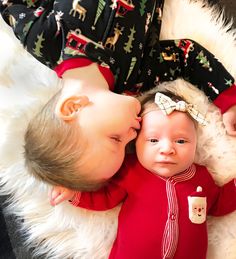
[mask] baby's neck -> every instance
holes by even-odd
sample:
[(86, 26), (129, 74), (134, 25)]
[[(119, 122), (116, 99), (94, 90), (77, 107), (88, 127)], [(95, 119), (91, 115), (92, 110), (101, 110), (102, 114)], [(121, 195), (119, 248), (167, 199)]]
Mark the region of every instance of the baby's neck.
[(63, 81), (63, 88), (75, 88), (84, 93), (96, 90), (103, 89), (109, 89), (108, 83), (107, 82), (101, 73), (98, 68), (98, 64), (94, 63), (90, 65), (89, 66), (76, 68), (68, 70), (64, 73), (62, 77)]

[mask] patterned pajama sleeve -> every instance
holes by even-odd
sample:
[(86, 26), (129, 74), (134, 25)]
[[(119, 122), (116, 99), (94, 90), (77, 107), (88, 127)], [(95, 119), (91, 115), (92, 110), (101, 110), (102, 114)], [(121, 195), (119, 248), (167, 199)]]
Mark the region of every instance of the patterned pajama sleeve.
[[(229, 74), (222, 64), (206, 49), (194, 41), (187, 39), (159, 41), (158, 33), (156, 31), (161, 25), (154, 22), (150, 27), (149, 33), (139, 33), (136, 40), (129, 35), (131, 26), (144, 26), (146, 19), (140, 21), (140, 23), (136, 23), (135, 17), (141, 17), (137, 8), (128, 14), (121, 17), (113, 17), (110, 13), (110, 6), (105, 10), (109, 10), (103, 18), (99, 28), (93, 30), (91, 26), (94, 22), (90, 15), (86, 15), (86, 22), (83, 21), (83, 17), (73, 15), (72, 0), (0, 0), (0, 11), (4, 20), (11, 26), (16, 36), (27, 50), (30, 53), (38, 60), (52, 69), (54, 69), (65, 60), (85, 56), (98, 63), (105, 63), (109, 65), (116, 79), (115, 92), (120, 93), (127, 91), (135, 94), (140, 91), (148, 90), (160, 82), (165, 81), (173, 80), (179, 77), (183, 78), (199, 88), (224, 112), (231, 106), (236, 104), (236, 88), (233, 77)], [(92, 50), (86, 47), (86, 54), (82, 53), (77, 49), (80, 45), (85, 46), (88, 39), (98, 43), (105, 34), (108, 37), (105, 42), (105, 46), (109, 39), (115, 40), (115, 36), (119, 35), (115, 42), (116, 48), (112, 50), (106, 46), (102, 52), (95, 44)], [(111, 17), (123, 24), (123, 27), (113, 27), (118, 34), (112, 33), (108, 35), (104, 32), (104, 26)], [(135, 45), (133, 52), (130, 53), (131, 46), (127, 49), (127, 39)], [(149, 0), (149, 11), (155, 7), (155, 0)], [(92, 10), (91, 7), (96, 1), (86, 0), (89, 4), (86, 10)], [(120, 33), (125, 27), (126, 33)], [(72, 34), (80, 31), (79, 35)], [(162, 0), (158, 0), (159, 4), (161, 5)], [(103, 4), (110, 2), (107, 0)], [(119, 38), (121, 34), (124, 38)], [(155, 29), (153, 33), (151, 29)], [(129, 17), (132, 18), (130, 22)]]
[[(60, 56), (61, 52), (61, 47), (63, 43), (63, 38), (61, 34), (61, 31), (57, 31), (58, 27), (55, 17), (53, 13), (53, 7), (54, 1), (32, 1), (32, 4), (30, 1), (23, 1), (15, 0), (13, 4), (8, 7), (0, 2), (0, 8), (2, 16), (6, 23), (11, 26), (16, 36), (27, 50), (31, 54), (38, 60), (42, 63), (46, 65), (51, 68), (55, 67)], [(32, 5), (30, 7), (30, 2)]]
[[(173, 80), (179, 77), (183, 78), (199, 88), (213, 101), (223, 92), (232, 86), (234, 82), (234, 79), (220, 62), (215, 58), (213, 54), (199, 44), (192, 40), (186, 39), (179, 40), (165, 40), (161, 41), (152, 48), (152, 57), (145, 60), (146, 71), (153, 71), (151, 80), (158, 81), (166, 81)], [(156, 79), (153, 78), (154, 75)]]

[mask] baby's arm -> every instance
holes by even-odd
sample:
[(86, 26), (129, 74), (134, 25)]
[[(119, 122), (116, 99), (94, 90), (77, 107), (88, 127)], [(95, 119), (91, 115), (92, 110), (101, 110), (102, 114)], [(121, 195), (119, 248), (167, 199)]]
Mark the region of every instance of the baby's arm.
[(236, 210), (236, 179), (234, 179), (229, 182), (221, 187), (219, 187), (217, 195), (215, 196), (215, 200), (212, 207), (210, 209), (209, 214), (215, 216), (222, 216), (232, 212)]
[(109, 184), (105, 186), (97, 191), (89, 192), (80, 192), (76, 191), (63, 187), (59, 186), (55, 186), (49, 194), (50, 204), (53, 206), (57, 205), (62, 202), (66, 200), (70, 201), (71, 204), (77, 207), (87, 208), (88, 209), (100, 211), (109, 209), (113, 208), (123, 201), (127, 194), (125, 190), (119, 186), (110, 182)]
[(71, 201), (71, 204), (75, 206), (84, 208), (92, 210), (101, 211), (111, 209), (118, 205), (119, 204), (125, 199), (127, 194), (125, 190), (118, 185), (111, 183), (109, 183), (109, 184), (100, 189), (96, 191), (90, 192), (86, 192), (76, 193), (74, 197)]

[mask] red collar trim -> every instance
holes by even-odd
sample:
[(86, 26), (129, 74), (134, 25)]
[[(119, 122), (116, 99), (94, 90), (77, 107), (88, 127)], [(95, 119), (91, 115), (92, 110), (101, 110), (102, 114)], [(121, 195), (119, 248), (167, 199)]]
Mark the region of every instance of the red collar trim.
[(190, 167), (181, 173), (177, 175), (173, 175), (175, 176), (168, 178), (171, 180), (175, 182), (176, 183), (189, 180), (190, 178), (191, 180), (192, 176), (193, 178), (196, 172), (196, 167), (193, 163)]
[[(64, 61), (54, 68), (54, 70), (57, 74), (59, 78), (61, 78), (64, 72), (70, 69), (76, 68), (79, 67), (84, 67), (89, 65), (93, 63), (92, 61), (87, 58), (74, 58), (72, 59), (64, 60)], [(99, 65), (98, 64), (99, 70), (102, 74), (107, 82), (111, 91), (114, 91), (114, 84), (115, 82), (114, 77), (112, 73), (108, 67), (106, 67)]]
[(171, 177), (167, 178), (160, 176), (157, 174), (156, 175), (165, 181), (172, 182), (170, 183), (175, 184), (181, 182), (186, 181), (194, 177), (194, 176), (196, 172), (196, 165), (194, 164), (193, 163), (190, 167), (179, 174), (175, 175)]

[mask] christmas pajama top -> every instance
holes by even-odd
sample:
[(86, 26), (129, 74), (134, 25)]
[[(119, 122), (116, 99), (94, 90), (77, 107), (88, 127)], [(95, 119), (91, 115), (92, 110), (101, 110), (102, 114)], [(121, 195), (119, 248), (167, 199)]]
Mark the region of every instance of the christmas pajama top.
[(154, 87), (160, 82), (171, 80), (181, 77), (189, 81), (204, 91), (207, 96), (224, 112), (236, 102), (236, 89), (233, 78), (213, 55), (197, 43), (189, 39), (159, 41), (159, 36), (164, 0), (52, 0), (0, 0), (0, 10), (3, 18), (12, 28), (16, 36), (28, 51), (38, 60), (54, 70), (61, 76), (68, 69), (87, 65), (93, 62), (97, 62), (102, 73), (108, 81), (111, 89), (118, 93), (136, 94)]
[(194, 164), (189, 168), (180, 174), (166, 179), (160, 177), (146, 170), (138, 161), (136, 156), (132, 155), (127, 157), (119, 173), (115, 175), (110, 184), (95, 192), (85, 192), (80, 195), (78, 193), (72, 202), (73, 205), (95, 210), (104, 210), (112, 208), (122, 201), (123, 202), (118, 218), (118, 227), (116, 240), (114, 242), (109, 259), (159, 259), (164, 258), (187, 259), (205, 259), (206, 257), (208, 239), (207, 235), (206, 216), (208, 215), (221, 216), (236, 210), (236, 192), (235, 179), (220, 188), (214, 182), (210, 174), (205, 167)]

